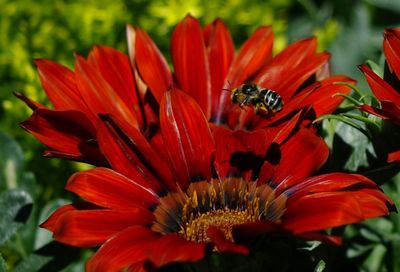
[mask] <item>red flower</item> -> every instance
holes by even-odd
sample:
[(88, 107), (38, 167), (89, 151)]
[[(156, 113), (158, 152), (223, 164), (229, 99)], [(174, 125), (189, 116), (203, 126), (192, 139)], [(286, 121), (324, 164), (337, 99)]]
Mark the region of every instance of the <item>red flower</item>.
[(117, 271), (124, 268), (131, 270), (143, 268), (144, 262), (158, 268), (173, 262), (193, 262), (201, 259), (211, 250), (248, 254), (250, 250), (245, 238), (266, 233), (285, 235), (294, 235), (337, 243), (341, 239), (319, 232), (326, 229), (352, 223), (368, 218), (385, 215), (394, 209), (393, 202), (371, 181), (360, 175), (333, 173), (316, 176), (310, 176), (325, 163), (328, 155), (328, 149), (324, 141), (309, 128), (295, 129), (290, 122), (277, 134), (268, 135), (268, 129), (249, 132), (216, 127), (211, 132), (207, 119), (193, 98), (178, 90), (172, 90), (165, 93), (160, 103), (160, 136), (164, 145), (152, 145), (135, 128), (125, 132), (110, 115), (102, 115), (104, 122), (99, 124), (98, 135), (100, 148), (114, 169), (98, 168), (78, 173), (71, 177), (65, 188), (87, 201), (58, 208), (42, 226), (52, 231), (55, 239), (66, 244), (82, 247), (101, 246), (85, 267), (89, 271)]
[(99, 121), (98, 114), (112, 114), (121, 125), (128, 126), (138, 129), (142, 128), (143, 124), (142, 112), (137, 108), (138, 100), (136, 88), (128, 57), (115, 49), (102, 46), (95, 46), (89, 56), (88, 61), (80, 56), (76, 56), (75, 73), (59, 64), (46, 60), (35, 60), (42, 85), (55, 109), (51, 110), (25, 97), (21, 94), (16, 94), (22, 99), (34, 110), (32, 116), (27, 120), (21, 123), (22, 127), (27, 130), (43, 143), (50, 147), (53, 151), (48, 151), (45, 155), (63, 157), (80, 161), (86, 161), (98, 165), (105, 165), (106, 161), (98, 149), (96, 139), (96, 128)]
[[(343, 98), (332, 96), (337, 93), (350, 93), (350, 88), (336, 83), (340, 82), (355, 83), (352, 79), (342, 76), (330, 77), (328, 62), (330, 55), (326, 52), (316, 53), (316, 47), (317, 43), (315, 38), (305, 39), (292, 44), (276, 56), (272, 56), (273, 35), (271, 27), (259, 27), (234, 56), (234, 47), (230, 33), (222, 21), (218, 19), (203, 29), (195, 18), (188, 16), (173, 31), (171, 43), (171, 55), (174, 71), (174, 75), (170, 70), (165, 59), (151, 39), (143, 30), (131, 26), (127, 27), (129, 51), (132, 63), (155, 99), (159, 103), (165, 91), (171, 86), (175, 86), (188, 93), (198, 102), (207, 119), (217, 124), (226, 123), (232, 128), (241, 128), (254, 129), (258, 127), (264, 127), (289, 114), (308, 105), (312, 105), (317, 116), (329, 113), (335, 110)], [(245, 110), (236, 105), (232, 104), (230, 90), (250, 81), (263, 88), (272, 89), (280, 95), (284, 103), (283, 110), (278, 114), (263, 118), (255, 115), (252, 107)]]
[[(171, 72), (165, 59), (147, 34), (140, 29), (128, 26), (127, 30), (130, 58), (115, 49), (95, 45), (87, 60), (77, 55), (74, 72), (63, 66), (47, 60), (35, 60), (42, 85), (55, 109), (49, 109), (18, 94), (34, 111), (33, 115), (26, 121), (22, 123), (23, 127), (52, 149), (47, 155), (67, 158), (99, 165), (107, 165), (107, 161), (99, 150), (96, 137), (99, 119), (98, 114), (111, 114), (116, 121), (127, 130), (131, 127), (138, 130), (150, 140), (159, 124), (158, 115), (159, 104), (164, 93), (173, 86), (185, 91), (195, 99), (205, 113), (207, 120), (219, 124), (227, 124), (232, 129), (245, 128), (250, 130), (273, 125), (280, 129), (282, 125), (276, 121), (286, 117), (291, 117), (301, 109), (312, 106), (317, 117), (334, 111), (343, 99), (334, 93), (348, 93), (351, 89), (336, 82), (354, 83), (354, 81), (344, 76), (329, 77), (328, 61), (330, 56), (327, 52), (316, 53), (316, 38), (305, 39), (292, 44), (276, 56), (272, 56), (273, 33), (270, 27), (260, 27), (244, 44), (235, 56), (233, 43), (229, 31), (220, 19), (202, 29), (195, 17), (187, 16), (174, 30), (171, 43), (171, 56), (175, 73)], [(263, 88), (270, 88), (280, 95), (284, 104), (282, 111), (264, 118), (254, 114), (253, 107), (242, 108), (232, 104), (230, 90), (247, 81), (251, 81)]]
[[(366, 65), (360, 65), (360, 68), (364, 74), (371, 89), (376, 97), (380, 102), (381, 108), (372, 107), (368, 105), (364, 105), (361, 107), (363, 110), (380, 117), (385, 120), (388, 120), (400, 126), (400, 96), (399, 89), (399, 85), (393, 87), (391, 83), (381, 78), (376, 74)], [(390, 73), (398, 80), (400, 79), (400, 29), (387, 29), (384, 33), (383, 47)], [(389, 154), (388, 162), (400, 161), (400, 150)]]

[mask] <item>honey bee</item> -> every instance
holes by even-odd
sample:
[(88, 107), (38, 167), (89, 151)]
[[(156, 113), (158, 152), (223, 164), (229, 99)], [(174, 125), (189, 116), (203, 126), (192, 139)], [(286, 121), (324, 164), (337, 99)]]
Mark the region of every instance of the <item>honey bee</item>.
[(233, 89), (231, 97), (233, 103), (237, 104), (241, 107), (246, 106), (254, 106), (256, 114), (267, 116), (271, 112), (277, 112), (281, 110), (283, 106), (283, 101), (279, 94), (274, 91), (270, 89), (263, 88), (255, 84), (249, 83), (245, 83), (238, 87)]

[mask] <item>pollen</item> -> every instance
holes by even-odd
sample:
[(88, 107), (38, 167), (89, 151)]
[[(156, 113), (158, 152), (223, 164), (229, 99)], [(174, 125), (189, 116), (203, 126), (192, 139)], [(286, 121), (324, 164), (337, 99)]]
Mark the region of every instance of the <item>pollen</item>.
[(187, 222), (185, 222), (181, 225), (181, 229), (178, 233), (182, 236), (187, 240), (198, 242), (208, 242), (207, 230), (212, 226), (219, 228), (224, 234), (227, 239), (233, 241), (232, 230), (233, 226), (250, 222), (254, 222), (257, 218), (246, 210), (242, 211), (238, 210), (228, 210), (214, 210), (201, 214), (194, 215), (192, 214)]
[(249, 182), (239, 178), (227, 178), (222, 181), (217, 179), (210, 181), (203, 181), (190, 184), (186, 191), (171, 192), (160, 200), (159, 206), (155, 209), (154, 214), (156, 219), (152, 227), (153, 230), (164, 234), (175, 232), (187, 240), (195, 242), (209, 242), (208, 231), (210, 227), (215, 227), (221, 230), (227, 240), (234, 241), (233, 232), (234, 226), (242, 224), (254, 222), (258, 220), (265, 220), (278, 221), (284, 211), (285, 207), (286, 198), (279, 196), (277, 199), (272, 188), (265, 184), (259, 185), (255, 182)]

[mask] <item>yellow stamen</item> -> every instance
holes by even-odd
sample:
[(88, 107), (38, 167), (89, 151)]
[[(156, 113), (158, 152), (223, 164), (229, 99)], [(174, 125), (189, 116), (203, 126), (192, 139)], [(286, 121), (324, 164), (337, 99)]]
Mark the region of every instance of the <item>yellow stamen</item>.
[(253, 222), (264, 219), (275, 221), (279, 220), (285, 210), (286, 202), (286, 196), (282, 195), (276, 197), (273, 189), (266, 184), (258, 185), (254, 182), (249, 182), (239, 178), (228, 178), (222, 181), (218, 180), (203, 181), (190, 184), (186, 191), (171, 192), (160, 200), (160, 204), (153, 213), (156, 219), (152, 227), (153, 230), (164, 234), (172, 232), (176, 232), (183, 237), (188, 240), (196, 242), (208, 242), (210, 240), (207, 234), (208, 229), (212, 226), (216, 227), (222, 231), (227, 239), (233, 241), (232, 229), (236, 225)]

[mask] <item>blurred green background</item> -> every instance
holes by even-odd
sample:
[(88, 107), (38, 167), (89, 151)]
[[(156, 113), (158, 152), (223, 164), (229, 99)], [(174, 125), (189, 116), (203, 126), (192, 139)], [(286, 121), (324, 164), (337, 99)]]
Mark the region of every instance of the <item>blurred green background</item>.
[[(314, 35), (318, 37), (320, 50), (328, 50), (333, 54), (332, 61), (333, 72), (346, 74), (357, 79), (361, 89), (368, 89), (356, 66), (370, 59), (383, 65), (381, 47), (383, 30), (387, 27), (400, 26), (400, 0), (361, 0), (357, 1), (339, 0), (266, 0), (262, 1), (238, 0), (216, 0), (212, 1), (190, 0), (154, 1), (140, 0), (82, 0), (60, 1), (0, 0), (0, 190), (0, 208), (11, 210), (8, 218), (15, 218), (21, 207), (29, 209), (20, 221), (8, 227), (8, 234), (0, 233), (0, 271), (6, 267), (20, 271), (37, 271), (52, 259), (38, 252), (50, 239), (47, 233), (37, 229), (37, 223), (48, 215), (50, 210), (71, 198), (62, 188), (71, 173), (86, 166), (59, 160), (49, 160), (41, 157), (44, 147), (17, 126), (31, 114), (28, 108), (11, 94), (19, 90), (40, 103), (48, 103), (42, 90), (32, 60), (36, 58), (47, 58), (73, 68), (75, 52), (86, 56), (93, 44), (102, 44), (111, 46), (126, 52), (125, 25), (129, 23), (139, 26), (149, 33), (163, 52), (168, 55), (170, 34), (173, 28), (186, 14), (190, 13), (201, 20), (204, 26), (220, 16), (227, 24), (237, 47), (260, 25), (272, 25), (275, 33), (274, 51), (278, 52), (289, 43), (298, 39)], [(76, 262), (63, 269), (73, 271), (82, 269), (82, 261), (88, 253), (55, 246), (68, 255)], [(399, 271), (394, 256), (388, 257), (378, 249), (381, 262), (374, 263), (376, 270), (364, 271), (390, 271), (387, 265), (382, 265), (382, 258), (390, 258), (394, 264), (390, 267)], [(399, 187), (392, 182), (394, 198), (398, 198)], [(4, 217), (0, 223), (0, 231), (8, 222)], [(365, 268), (366, 258), (356, 264)], [(60, 269), (65, 266), (58, 259), (58, 267), (52, 269)], [(399, 230), (399, 222), (390, 231)], [(371, 245), (370, 251), (377, 250)]]

